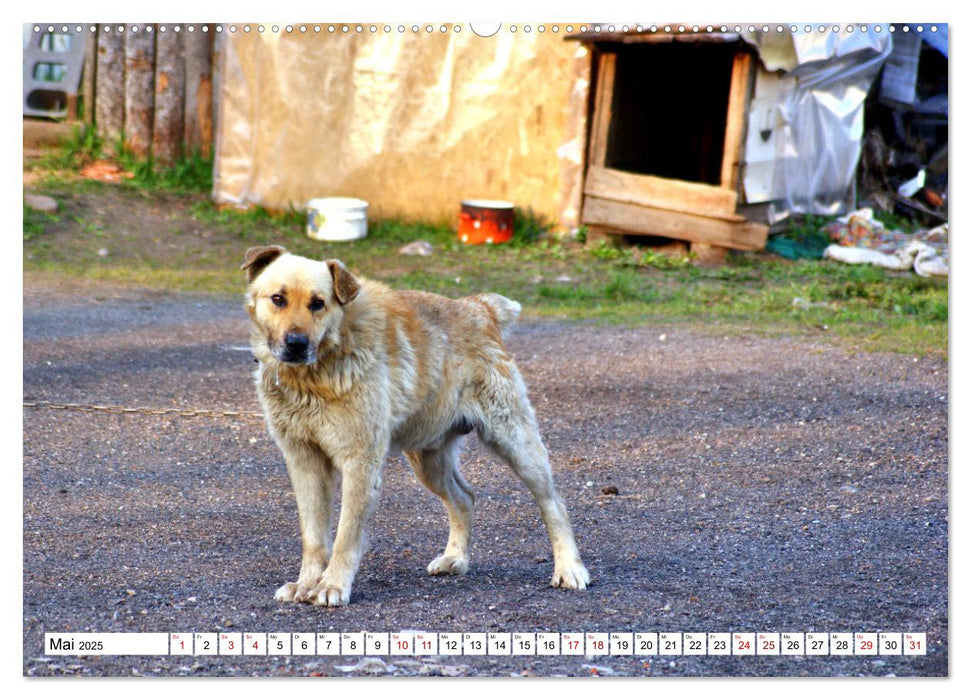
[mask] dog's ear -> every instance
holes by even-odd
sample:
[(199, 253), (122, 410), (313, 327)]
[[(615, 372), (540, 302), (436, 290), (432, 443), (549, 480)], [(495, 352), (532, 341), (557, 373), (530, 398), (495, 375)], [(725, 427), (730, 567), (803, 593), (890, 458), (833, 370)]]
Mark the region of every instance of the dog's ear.
[(283, 247), (275, 245), (269, 246), (255, 246), (248, 249), (240, 269), (247, 270), (248, 277), (248, 281), (251, 282), (271, 263), (282, 254), (287, 252)]
[(357, 279), (346, 269), (341, 261), (337, 260), (329, 260), (327, 263), (332, 275), (335, 297), (342, 306), (355, 298), (360, 290), (360, 285)]

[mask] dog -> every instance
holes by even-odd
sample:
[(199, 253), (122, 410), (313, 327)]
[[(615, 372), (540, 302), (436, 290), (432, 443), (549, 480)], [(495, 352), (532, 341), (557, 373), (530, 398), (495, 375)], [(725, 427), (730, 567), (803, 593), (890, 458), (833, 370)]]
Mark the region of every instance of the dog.
[[(474, 493), (457, 466), (463, 437), (473, 431), (525, 484), (538, 504), (553, 547), (554, 565), (551, 586), (584, 590), (592, 580), (580, 557), (566, 508), (555, 490), (549, 460), (521, 373), (504, 345), (503, 333), (521, 312), (520, 304), (491, 292), (455, 300), (426, 292), (393, 290), (381, 283), (354, 275), (338, 260), (316, 261), (290, 253), (275, 245), (249, 248), (241, 266), (248, 278), (245, 306), (251, 320), (251, 347), (259, 366), (255, 373), (258, 397), (271, 435), (283, 453), (297, 503), (302, 541), (302, 558), (298, 578), (279, 587), (274, 599), (333, 607), (347, 605), (363, 554), (366, 524), (379, 498), (384, 458), (390, 450), (402, 451), (420, 482), (444, 501), (449, 523), (448, 541), (442, 554), (431, 561), (426, 570), (432, 575), (463, 574), (468, 570)], [(331, 540), (331, 504), (338, 473), (340, 477), (341, 509), (335, 537)]]

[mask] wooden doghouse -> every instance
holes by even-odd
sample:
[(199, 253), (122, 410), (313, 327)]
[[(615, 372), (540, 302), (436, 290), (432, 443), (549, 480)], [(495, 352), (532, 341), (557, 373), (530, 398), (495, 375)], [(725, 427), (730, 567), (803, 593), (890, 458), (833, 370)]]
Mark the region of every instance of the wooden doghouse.
[(630, 34), (581, 33), (569, 37), (589, 44), (594, 51), (592, 103), (581, 220), (595, 237), (608, 233), (658, 237), (686, 242), (703, 257), (716, 257), (726, 249), (757, 250), (765, 247), (769, 227), (739, 215), (739, 174), (755, 60), (754, 51), (734, 34), (674, 34), (661, 32)]

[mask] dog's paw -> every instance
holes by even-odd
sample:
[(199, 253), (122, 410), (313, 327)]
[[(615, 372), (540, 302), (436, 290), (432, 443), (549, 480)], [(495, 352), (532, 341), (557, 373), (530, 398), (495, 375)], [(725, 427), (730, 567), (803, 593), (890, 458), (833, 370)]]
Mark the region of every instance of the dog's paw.
[(348, 605), (350, 597), (350, 588), (334, 584), (323, 584), (314, 591), (308, 601), (320, 607), (339, 607)]
[(429, 574), (434, 575), (459, 575), (464, 574), (468, 571), (469, 565), (468, 559), (460, 556), (443, 554), (430, 562), (427, 568)]
[(576, 561), (566, 565), (556, 567), (551, 580), (551, 586), (559, 588), (582, 590), (586, 589), (591, 580), (590, 574), (580, 561)]
[(275, 600), (281, 602), (293, 602), (298, 588), (298, 584), (294, 582), (289, 582), (284, 584), (275, 592), (274, 597)]
[(315, 584), (306, 584), (299, 582), (287, 582), (277, 590), (274, 596), (274, 599), (281, 602), (313, 602), (316, 594), (315, 588)]

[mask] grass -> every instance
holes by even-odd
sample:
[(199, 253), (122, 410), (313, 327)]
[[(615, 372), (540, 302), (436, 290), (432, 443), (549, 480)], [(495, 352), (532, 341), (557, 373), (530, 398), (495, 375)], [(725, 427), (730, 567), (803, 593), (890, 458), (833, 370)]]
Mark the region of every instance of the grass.
[(151, 159), (139, 160), (124, 152), (120, 159), (121, 165), (135, 176), (130, 181), (131, 186), (147, 190), (160, 190), (179, 193), (206, 193), (211, 191), (212, 185), (213, 164), (211, 159), (206, 159), (196, 153), (169, 166), (160, 166)]
[(61, 218), (58, 215), (37, 211), (23, 204), (23, 238), (25, 242), (44, 233), (48, 226), (59, 223)]
[(99, 158), (102, 151), (102, 140), (93, 129), (78, 126), (73, 129), (71, 137), (64, 142), (60, 147), (51, 149), (43, 156), (38, 164), (40, 168), (57, 173), (64, 171), (74, 171)]
[[(192, 153), (172, 164), (163, 166), (153, 160), (151, 156), (144, 158), (137, 157), (126, 148), (122, 136), (114, 146), (114, 153), (119, 154), (113, 158), (124, 170), (133, 174), (133, 178), (126, 182), (129, 186), (145, 190), (158, 190), (181, 193), (205, 193), (211, 191), (213, 179), (213, 162), (211, 158), (204, 158), (198, 153)], [(48, 151), (40, 160), (37, 167), (48, 175), (47, 183), (56, 185), (65, 174), (74, 174), (93, 162), (107, 158), (103, 140), (94, 130), (85, 126), (78, 126), (73, 129), (72, 136), (59, 146)]]
[[(727, 266), (700, 268), (689, 257), (673, 257), (638, 247), (621, 248), (605, 245), (593, 248), (549, 235), (550, 222), (528, 211), (518, 211), (514, 245), (468, 246), (459, 242), (452, 225), (386, 220), (370, 222), (367, 239), (331, 245), (307, 238), (303, 213), (295, 210), (274, 214), (258, 207), (246, 212), (216, 207), (208, 197), (210, 166), (190, 158), (167, 171), (132, 163), (136, 178), (121, 185), (103, 185), (60, 176), (41, 180), (44, 193), (75, 204), (52, 216), (24, 209), (24, 269), (28, 279), (54, 283), (65, 279), (184, 291), (240, 294), (243, 278), (237, 267), (247, 246), (278, 243), (303, 256), (340, 258), (352, 269), (400, 288), (424, 289), (454, 297), (489, 290), (518, 299), (531, 317), (635, 325), (681, 324), (722, 334), (751, 333), (829, 338), (861, 350), (948, 355), (948, 290), (946, 280), (930, 280), (867, 266), (852, 266), (825, 260), (787, 260), (771, 254), (731, 254)], [(422, 238), (436, 249), (432, 258), (399, 255), (399, 247)], [(826, 221), (803, 222), (793, 236), (815, 235)], [(69, 152), (86, 157), (90, 152), (82, 141)]]

